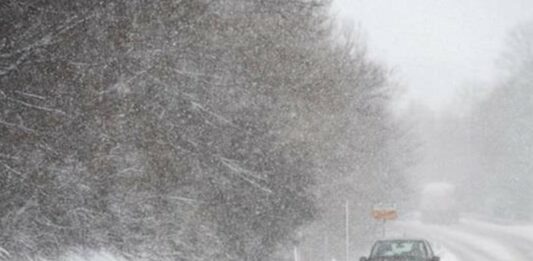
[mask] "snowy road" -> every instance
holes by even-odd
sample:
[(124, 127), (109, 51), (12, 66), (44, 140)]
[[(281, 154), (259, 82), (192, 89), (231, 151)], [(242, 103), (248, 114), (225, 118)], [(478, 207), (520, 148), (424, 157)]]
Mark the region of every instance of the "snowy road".
[(431, 241), (434, 246), (435, 250), (440, 257), (442, 261), (533, 261), (533, 226), (509, 226), (499, 225), (473, 219), (464, 218), (457, 224), (448, 226), (432, 225), (422, 223), (418, 221), (402, 221), (395, 223), (392, 229), (408, 237), (418, 237), (425, 238)]

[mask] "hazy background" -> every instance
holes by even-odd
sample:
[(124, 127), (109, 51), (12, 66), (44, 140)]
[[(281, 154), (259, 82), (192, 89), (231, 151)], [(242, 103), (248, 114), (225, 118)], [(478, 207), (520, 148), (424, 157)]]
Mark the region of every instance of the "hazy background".
[[(533, 1), (519, 0), (506, 1), (492, 0), (445, 0), (428, 1), (422, 0), (390, 1), (384, 0), (335, 0), (332, 11), (344, 25), (352, 26), (366, 44), (370, 56), (391, 68), (393, 76), (402, 87), (404, 93), (398, 97), (394, 110), (410, 127), (413, 135), (418, 142), (414, 163), (408, 172), (415, 191), (429, 182), (442, 181), (457, 185), (464, 211), (471, 212), (482, 212), (486, 215), (517, 219), (531, 216), (533, 211), (527, 202), (531, 196), (527, 188), (532, 181), (531, 174), (532, 167), (529, 162), (531, 143), (531, 96), (532, 92), (531, 76)], [(414, 207), (417, 200), (413, 199)]]
[(354, 24), (366, 41), (371, 55), (377, 59), (391, 66), (399, 80), (406, 86), (406, 92), (401, 104), (405, 106), (408, 101), (419, 101), (434, 109), (446, 109), (460, 89), (467, 86), (487, 90), (497, 71), (496, 60), (505, 44), (506, 34), (517, 25), (533, 18), (533, 1), (523, 0), (502, 1), (498, 0), (438, 0), (434, 1), (420, 0), (395, 1), (391, 0), (335, 0), (332, 10), (341, 20)]

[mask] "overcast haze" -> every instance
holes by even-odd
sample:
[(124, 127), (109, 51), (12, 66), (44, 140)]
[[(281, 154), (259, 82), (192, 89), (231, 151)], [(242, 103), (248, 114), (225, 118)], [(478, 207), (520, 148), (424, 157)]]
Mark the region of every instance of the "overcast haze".
[(435, 1), (419, 0), (394, 1), (390, 0), (335, 0), (333, 11), (340, 19), (354, 23), (366, 39), (371, 55), (392, 67), (396, 73), (396, 77), (407, 87), (406, 101), (413, 100), (421, 101), (436, 109), (442, 109), (457, 92), (459, 88), (476, 83), (475, 86), (486, 86), (496, 72), (495, 61), (502, 49), (506, 34), (514, 27), (533, 18), (533, 1), (523, 0), (504, 1), (500, 0), (439, 0)]

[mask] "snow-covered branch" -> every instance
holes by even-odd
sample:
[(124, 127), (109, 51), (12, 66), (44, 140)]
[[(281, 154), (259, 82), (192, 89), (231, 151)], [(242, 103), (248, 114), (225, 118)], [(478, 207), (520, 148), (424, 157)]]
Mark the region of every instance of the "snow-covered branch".
[(262, 185), (257, 181), (256, 180), (266, 181), (266, 180), (260, 177), (260, 176), (253, 172), (242, 167), (237, 164), (232, 160), (223, 157), (219, 157), (220, 162), (232, 172), (255, 187), (265, 192), (270, 194), (274, 192), (270, 189)]
[(4, 125), (5, 126), (22, 130), (29, 133), (36, 133), (37, 131), (33, 129), (17, 124), (12, 123), (1, 120), (0, 119), (0, 124)]
[(58, 109), (50, 108), (36, 105), (32, 104), (16, 99), (8, 97), (7, 96), (7, 100), (9, 100), (18, 103), (27, 107), (31, 108), (48, 112), (62, 115), (66, 115), (66, 113)]
[(8, 165), (6, 163), (2, 162), (2, 166), (3, 166), (9, 171), (13, 173), (22, 178), (23, 177), (25, 176), (20, 172), (14, 169)]

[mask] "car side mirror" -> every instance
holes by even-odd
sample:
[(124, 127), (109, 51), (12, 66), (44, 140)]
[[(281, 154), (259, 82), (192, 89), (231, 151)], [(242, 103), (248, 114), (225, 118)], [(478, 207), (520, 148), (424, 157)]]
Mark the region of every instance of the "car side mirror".
[(436, 256), (434, 256), (431, 261), (440, 261), (440, 257)]
[[(368, 261), (368, 258), (366, 257), (360, 257), (360, 259), (358, 260), (363, 261)], [(437, 261), (439, 261), (438, 259)]]

